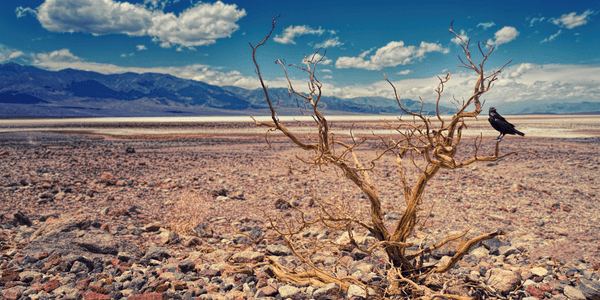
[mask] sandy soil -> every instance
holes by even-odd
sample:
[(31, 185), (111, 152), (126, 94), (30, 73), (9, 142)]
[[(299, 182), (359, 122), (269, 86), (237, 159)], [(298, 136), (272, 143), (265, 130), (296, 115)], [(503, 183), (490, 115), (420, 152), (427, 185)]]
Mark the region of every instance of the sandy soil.
[[(50, 214), (74, 214), (80, 212), (98, 212), (106, 207), (117, 209), (137, 205), (153, 220), (176, 223), (184, 219), (198, 223), (221, 218), (225, 222), (210, 224), (217, 230), (227, 231), (230, 223), (243, 218), (266, 221), (261, 209), (272, 215), (282, 214), (275, 206), (279, 196), (296, 201), (309, 212), (315, 210), (307, 205), (311, 197), (333, 201), (351, 208), (358, 215), (366, 218), (369, 204), (349, 180), (329, 169), (327, 173), (313, 172), (305, 174), (286, 168), (290, 160), (297, 168), (304, 168), (294, 156), (308, 157), (279, 134), (270, 135), (271, 148), (266, 144), (264, 134), (256, 133), (252, 124), (243, 122), (199, 123), (140, 124), (78, 124), (72, 128), (63, 124), (44, 131), (36, 131), (27, 126), (21, 126), (19, 131), (0, 132), (0, 200), (2, 204), (0, 214), (21, 210), (34, 219)], [(502, 229), (508, 232), (513, 245), (522, 243), (536, 256), (552, 256), (562, 260), (600, 261), (600, 179), (599, 175), (600, 157), (599, 117), (592, 117), (592, 121), (575, 118), (571, 121), (539, 118), (535, 120), (514, 118), (513, 123), (527, 133), (533, 128), (556, 128), (585, 133), (584, 137), (537, 137), (529, 134), (525, 137), (507, 136), (501, 144), (501, 153), (519, 150), (535, 151), (539, 157), (524, 153), (492, 163), (480, 163), (456, 170), (442, 170), (428, 186), (421, 214), (425, 226), (416, 233), (416, 237), (430, 236), (434, 238), (472, 226), (473, 235)], [(389, 226), (395, 225), (393, 215), (403, 211), (403, 198), (396, 167), (391, 158), (385, 157), (373, 175), (382, 196)], [(474, 134), (463, 139), (461, 160), (473, 154)], [(490, 131), (484, 138), (480, 153), (491, 154), (496, 133)], [(359, 156), (365, 160), (376, 153), (375, 141), (368, 141)], [(120, 182), (108, 186), (100, 180), (104, 171), (111, 174)], [(333, 123), (334, 130), (346, 130), (353, 125), (345, 122)], [(367, 135), (367, 123), (354, 124), (353, 129)], [(487, 129), (480, 120), (470, 129), (478, 133)], [(115, 134), (117, 129), (132, 129), (138, 131), (133, 135)], [(406, 171), (413, 182), (418, 174), (413, 167)], [(196, 132), (165, 133), (174, 129), (196, 130)], [(218, 197), (220, 190), (226, 190), (226, 199)], [(134, 148), (136, 153), (126, 153), (127, 148)]]

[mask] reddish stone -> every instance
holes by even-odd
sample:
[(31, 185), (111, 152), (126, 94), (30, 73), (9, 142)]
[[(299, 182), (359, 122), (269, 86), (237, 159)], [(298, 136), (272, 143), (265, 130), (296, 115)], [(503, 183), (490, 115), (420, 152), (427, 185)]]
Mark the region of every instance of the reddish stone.
[(89, 292), (84, 295), (84, 299), (87, 300), (109, 300), (111, 299), (108, 295), (100, 293), (93, 292)]
[(76, 288), (80, 290), (85, 290), (88, 286), (91, 281), (91, 279), (89, 278), (87, 278), (76, 282)]
[(595, 271), (596, 271), (600, 270), (600, 263), (593, 263), (592, 266)]
[(218, 270), (206, 269), (199, 272), (199, 276), (204, 277), (211, 277), (218, 276), (222, 273)]
[(217, 292), (219, 291), (219, 287), (215, 285), (210, 285), (204, 288), (209, 292)]
[(571, 207), (567, 206), (563, 206), (563, 211), (568, 212), (569, 212), (573, 209)]
[(530, 286), (527, 286), (526, 291), (531, 295), (536, 298), (540, 299), (544, 298), (544, 292), (532, 285), (528, 285)]
[(170, 285), (169, 283), (165, 283), (158, 285), (155, 290), (155, 292), (163, 292), (169, 289)]
[(19, 275), (16, 271), (10, 269), (6, 269), (2, 271), (2, 276), (0, 279), (0, 284), (5, 284), (11, 281), (18, 281), (20, 280), (20, 276)]
[(129, 296), (129, 300), (166, 300), (167, 298), (166, 294), (164, 293), (150, 293), (148, 294), (135, 295), (130, 297)]
[(266, 296), (276, 296), (274, 295), (278, 293), (278, 290), (272, 286), (267, 286), (260, 289), (264, 294)]
[(108, 295), (111, 292), (107, 289), (99, 286), (89, 286), (89, 288), (88, 289), (93, 292), (100, 294)]
[(20, 298), (22, 294), (21, 290), (16, 288), (12, 288), (10, 289), (6, 289), (1, 292), (3, 299), (12, 300), (16, 300)]
[(541, 285), (539, 289), (542, 291), (551, 293), (552, 291), (552, 289), (549, 284), (545, 284)]
[(49, 293), (59, 287), (60, 285), (59, 281), (56, 279), (54, 279), (49, 281), (44, 284), (44, 290)]
[(108, 223), (104, 223), (100, 226), (100, 230), (101, 229), (108, 232), (109, 230), (110, 232), (110, 227), (109, 227)]

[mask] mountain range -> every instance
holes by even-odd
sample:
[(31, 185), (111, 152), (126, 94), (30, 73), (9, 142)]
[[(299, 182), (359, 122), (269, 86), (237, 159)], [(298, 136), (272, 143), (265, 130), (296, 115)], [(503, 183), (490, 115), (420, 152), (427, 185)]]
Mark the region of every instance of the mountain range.
[[(262, 89), (249, 90), (233, 86), (217, 86), (194, 80), (182, 79), (171, 75), (155, 73), (128, 73), (107, 75), (95, 72), (70, 69), (50, 71), (14, 63), (0, 64), (0, 118), (63, 117), (134, 117), (187, 116), (268, 115), (269, 111)], [(347, 99), (331, 96), (321, 97), (322, 111), (328, 114), (402, 114), (395, 99), (376, 97), (360, 97)], [(588, 102), (583, 105), (578, 104), (552, 103), (528, 107), (509, 105), (505, 113), (563, 113), (600, 112), (599, 102)], [(304, 107), (303, 98), (289, 96), (286, 88), (271, 88), (268, 92), (280, 115), (300, 115), (299, 107)], [(421, 102), (402, 98), (403, 105), (411, 111), (418, 111), (421, 107)], [(435, 112), (435, 103), (424, 103), (422, 110), (425, 114)], [(455, 111), (441, 105), (440, 109), (450, 112)]]

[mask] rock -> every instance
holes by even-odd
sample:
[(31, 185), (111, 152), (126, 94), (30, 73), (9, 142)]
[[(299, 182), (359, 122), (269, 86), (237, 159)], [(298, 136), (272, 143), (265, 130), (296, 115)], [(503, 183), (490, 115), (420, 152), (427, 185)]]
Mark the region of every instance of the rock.
[(30, 226), (33, 224), (32, 223), (28, 217), (23, 213), (19, 211), (13, 215), (12, 225), (17, 226), (25, 225), (26, 226)]
[(535, 275), (542, 277), (548, 274), (548, 270), (546, 268), (538, 267), (534, 267), (536, 268), (531, 268), (530, 271)]
[(586, 299), (596, 300), (600, 300), (600, 282), (598, 281), (594, 281), (585, 279), (581, 279), (579, 283), (578, 289), (582, 292)]
[(366, 298), (366, 293), (363, 287), (358, 285), (353, 284), (349, 286), (346, 295), (347, 299), (349, 299), (355, 297), (362, 299)]
[(329, 283), (313, 292), (313, 298), (316, 300), (321, 300), (338, 299), (340, 296), (341, 289), (340, 288), (337, 284), (333, 283)]
[(294, 300), (298, 300), (306, 298), (305, 297), (305, 296), (300, 289), (293, 286), (288, 285), (284, 285), (284, 286), (279, 287), (278, 291), (283, 300), (289, 298)]
[(186, 273), (195, 269), (195, 264), (193, 261), (189, 260), (183, 260), (178, 263), (178, 267), (180, 268), (181, 272)]
[(563, 292), (565, 296), (572, 300), (585, 300), (586, 298), (584, 294), (578, 289), (574, 287), (570, 286), (565, 286)]
[(149, 294), (144, 294), (136, 295), (129, 297), (129, 300), (164, 300), (168, 299), (166, 293), (147, 293)]
[(233, 262), (238, 263), (248, 263), (254, 261), (261, 262), (264, 258), (264, 254), (259, 252), (247, 251), (242, 251), (244, 252), (239, 252), (234, 254), (231, 258)]
[(100, 181), (98, 182), (103, 183), (106, 185), (115, 185), (118, 179), (111, 173), (106, 171), (101, 174)]
[(161, 226), (161, 224), (159, 223), (152, 223), (143, 227), (142, 230), (146, 232), (155, 232), (160, 230)]
[(287, 247), (283, 245), (275, 245), (271, 244), (266, 247), (266, 250), (271, 254), (278, 256), (287, 256), (292, 255), (292, 254), (291, 250)]
[(20, 298), (23, 292), (20, 288), (16, 287), (11, 288), (7, 289), (6, 289), (1, 292), (3, 299), (10, 300), (16, 300)]
[(489, 250), (488, 250), (484, 247), (478, 247), (469, 253), (479, 259), (483, 259), (488, 257), (490, 254)]
[(196, 237), (190, 237), (189, 239), (184, 242), (184, 246), (187, 247), (192, 247), (202, 245), (202, 241), (200, 238)]
[(0, 279), (0, 285), (5, 285), (9, 282), (14, 281), (20, 281), (21, 279), (19, 273), (18, 273), (15, 271), (10, 269), (6, 269), (2, 271), (2, 276)]
[(165, 247), (161, 247), (151, 246), (146, 253), (143, 258), (148, 260), (151, 259), (161, 260), (161, 259), (170, 257), (170, 251), (169, 249)]
[(545, 293), (537, 288), (533, 285), (529, 285), (526, 287), (526, 291), (532, 296), (536, 298), (540, 299), (544, 298), (545, 294)]
[(504, 294), (507, 294), (517, 288), (521, 282), (520, 276), (515, 272), (498, 268), (493, 268), (488, 270), (486, 274), (487, 280), (487, 284), (493, 287), (495, 290)]
[(127, 147), (125, 151), (125, 153), (130, 154), (136, 153), (134, 148), (132, 147)]
[(84, 299), (87, 300), (110, 300), (111, 298), (111, 297), (105, 294), (103, 294), (95, 292), (89, 292), (84, 294)]

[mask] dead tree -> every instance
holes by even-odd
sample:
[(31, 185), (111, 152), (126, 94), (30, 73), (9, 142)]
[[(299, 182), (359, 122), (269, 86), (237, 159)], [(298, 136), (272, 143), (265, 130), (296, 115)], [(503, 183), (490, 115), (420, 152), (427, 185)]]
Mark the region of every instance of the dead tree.
[[(340, 279), (317, 267), (309, 258), (320, 248), (308, 249), (298, 234), (308, 227), (318, 223), (347, 230), (351, 245), (369, 254), (376, 248), (381, 248), (386, 252), (394, 272), (388, 272), (389, 285), (382, 291), (386, 294), (409, 291), (412, 295), (428, 298), (441, 295), (423, 285), (424, 280), (433, 273), (444, 273), (451, 269), (478, 242), (505, 234), (501, 229), (462, 242), (456, 253), (447, 264), (439, 266), (423, 266), (415, 263), (416, 259), (433, 251), (452, 241), (464, 238), (468, 230), (413, 253), (407, 253), (406, 249), (412, 246), (406, 239), (416, 230), (417, 216), (423, 203), (423, 195), (428, 182), (442, 169), (456, 169), (481, 161), (496, 161), (504, 157), (521, 152), (535, 153), (528, 151), (516, 151), (500, 155), (500, 143), (496, 142), (493, 154), (481, 157), (479, 151), (483, 140), (481, 135), (475, 139), (473, 157), (460, 161), (455, 158), (462, 138), (462, 133), (467, 127), (466, 121), (477, 117), (482, 111), (481, 96), (490, 90), (507, 63), (498, 70), (485, 75), (484, 64), (494, 49), (493, 45), (486, 54), (478, 43), (482, 59), (478, 65), (473, 61), (469, 47), (469, 40), (465, 41), (450, 28), (450, 32), (460, 39), (465, 58), (460, 60), (463, 67), (476, 73), (477, 80), (472, 93), (467, 99), (455, 100), (456, 112), (449, 120), (442, 117), (439, 104), (445, 85), (450, 79), (450, 72), (438, 79), (435, 121), (421, 111), (415, 112), (406, 109), (393, 83), (384, 76), (394, 91), (397, 102), (401, 110), (413, 120), (407, 121), (401, 119), (399, 124), (383, 120), (379, 125), (391, 130), (395, 135), (386, 136), (376, 135), (382, 149), (367, 161), (360, 161), (357, 150), (364, 145), (365, 138), (359, 139), (350, 133), (351, 138), (343, 140), (331, 133), (327, 118), (321, 112), (322, 84), (315, 74), (315, 69), (325, 55), (306, 57), (302, 65), (286, 65), (281, 59), (274, 62), (282, 67), (288, 81), (288, 93), (303, 100), (308, 114), (313, 117), (315, 138), (304, 138), (293, 132), (280, 121), (273, 101), (270, 97), (256, 60), (256, 52), (269, 38), (275, 27), (275, 17), (271, 30), (264, 40), (255, 46), (251, 44), (253, 61), (271, 113), (271, 122), (259, 122), (253, 118), (257, 126), (263, 126), (282, 133), (307, 154), (309, 158), (298, 158), (309, 169), (318, 169), (324, 166), (334, 166), (361, 191), (370, 203), (370, 220), (362, 220), (332, 206), (324, 205), (317, 201), (320, 211), (314, 219), (305, 218), (307, 212), (294, 207), (299, 216), (295, 225), (283, 220), (283, 227), (278, 227), (275, 218), (269, 216), (273, 226), (291, 250), (308, 267), (303, 272), (292, 271), (271, 260), (274, 272), (282, 280), (299, 284), (323, 285), (334, 281), (345, 290), (351, 283), (361, 284), (351, 278)], [(406, 207), (393, 231), (389, 231), (384, 224), (381, 198), (370, 174), (385, 155), (395, 158), (399, 180)], [(298, 67), (308, 75), (308, 92), (301, 92), (293, 86), (286, 67)], [(354, 226), (364, 228), (376, 238), (377, 242), (365, 248), (354, 239), (352, 230)], [(411, 183), (406, 177), (405, 168), (407, 164), (418, 168), (420, 175)], [(458, 296), (443, 295), (452, 298), (462, 299)], [(306, 250), (303, 254), (299, 249)]]

